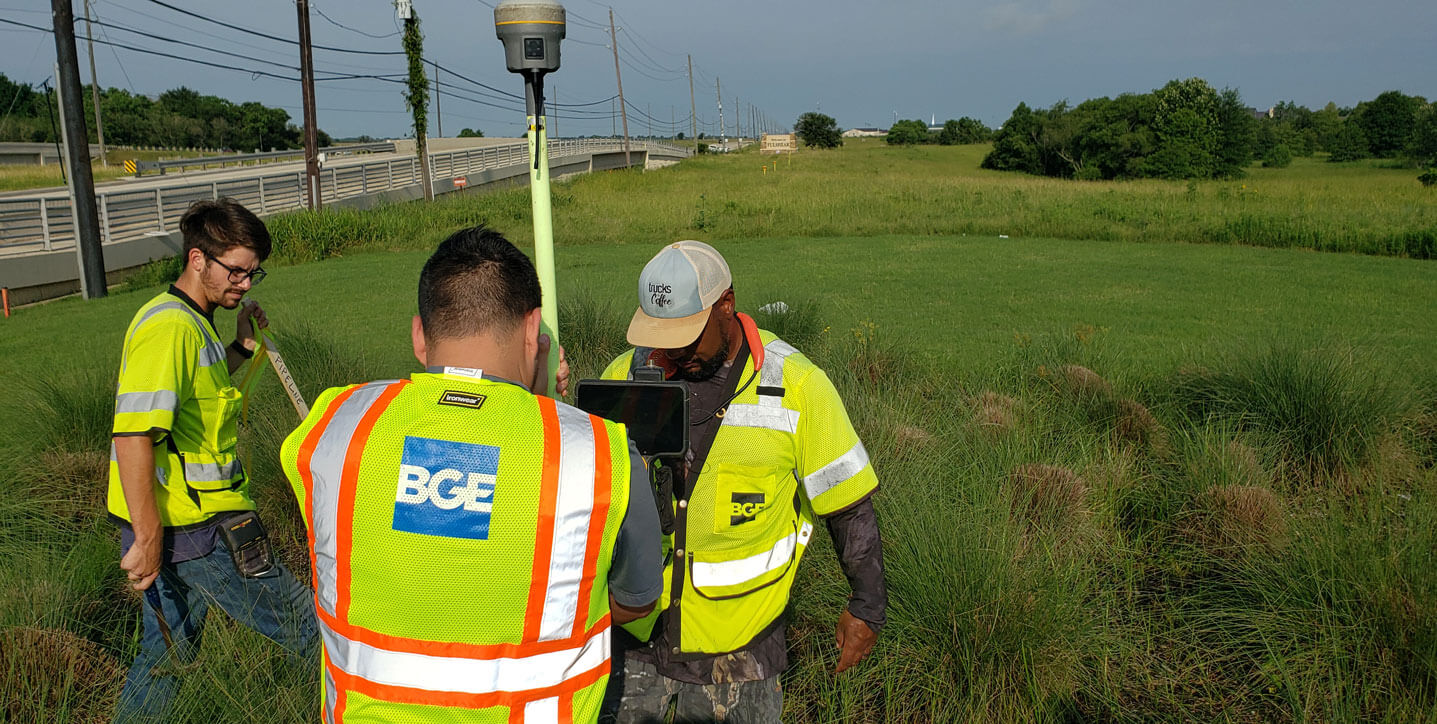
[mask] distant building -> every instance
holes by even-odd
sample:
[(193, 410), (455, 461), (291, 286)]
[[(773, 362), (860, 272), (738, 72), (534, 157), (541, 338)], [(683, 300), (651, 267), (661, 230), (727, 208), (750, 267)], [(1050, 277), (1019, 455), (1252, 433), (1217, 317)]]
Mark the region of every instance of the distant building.
[(797, 136), (793, 134), (764, 134), (761, 139), (760, 154), (794, 153), (798, 146)]
[(842, 137), (849, 138), (872, 137), (882, 137), (887, 135), (887, 129), (871, 128), (853, 128), (847, 130), (842, 133)]
[(1253, 119), (1270, 119), (1274, 117), (1275, 113), (1275, 107), (1271, 107), (1265, 111), (1250, 107), (1246, 109), (1252, 114)]

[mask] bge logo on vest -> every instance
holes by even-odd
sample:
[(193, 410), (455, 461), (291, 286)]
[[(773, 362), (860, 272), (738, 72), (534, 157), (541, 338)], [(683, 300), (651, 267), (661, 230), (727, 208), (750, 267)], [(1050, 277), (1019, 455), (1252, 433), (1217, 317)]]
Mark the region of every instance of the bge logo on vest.
[(392, 529), (426, 535), (487, 540), (497, 477), (500, 447), (406, 436), (398, 476)]

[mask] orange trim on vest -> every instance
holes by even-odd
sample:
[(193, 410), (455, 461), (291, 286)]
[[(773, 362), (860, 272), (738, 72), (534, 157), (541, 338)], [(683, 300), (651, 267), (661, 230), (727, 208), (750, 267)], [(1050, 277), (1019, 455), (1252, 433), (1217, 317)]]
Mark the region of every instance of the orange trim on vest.
[(386, 703), (444, 706), (475, 709), (503, 706), (511, 708), (511, 720), (529, 702), (560, 696), (570, 696), (596, 683), (610, 672), (610, 661), (606, 660), (591, 670), (578, 674), (552, 686), (515, 692), (494, 692), (478, 694), (432, 691), (378, 683), (347, 673), (332, 663), (328, 664), (330, 673), (340, 691), (349, 690)]
[(354, 386), (342, 392), (333, 399), (319, 420), (302, 442), (297, 455), (297, 465), (305, 491), (305, 497), (300, 501), (304, 519), (307, 523), (307, 534), (311, 561), (312, 587), (316, 592), (315, 597), (316, 610), (320, 609), (317, 592), (319, 588), (317, 560), (312, 513), (313, 483), (312, 456), (323, 434), (339, 409), (360, 387)]
[(334, 710), (334, 720), (335, 724), (342, 724), (344, 720), (344, 716), (347, 705), (347, 690), (336, 683), (336, 704)]
[(573, 720), (573, 693), (567, 693), (559, 697), (558, 708), (558, 720), (559, 724), (572, 724)]
[(606, 613), (592, 626), (566, 639), (551, 641), (531, 641), (516, 643), (488, 644), (473, 644), (458, 642), (437, 642), (390, 635), (353, 624), (340, 622), (323, 609), (317, 609), (318, 616), (322, 622), (347, 640), (394, 652), (440, 657), (486, 660), (505, 658), (524, 658), (579, 647), (611, 625), (611, 614)]
[(353, 537), (353, 520), (358, 478), (364, 450), (371, 432), (379, 417), (404, 387), (411, 383), (407, 379), (391, 383), (369, 407), (361, 418), (350, 441), (342, 467), (338, 500), (335, 538), (336, 542), (336, 615), (340, 620), (347, 621), (351, 602), (351, 564)]
[(765, 349), (757, 326), (753, 319), (744, 313), (735, 313), (742, 327), (744, 336), (749, 348), (754, 370), (761, 370), (765, 354)]
[(539, 638), (548, 585), (548, 578), (553, 541), (557, 503), (559, 467), (562, 452), (560, 429), (554, 399), (546, 397), (536, 397), (542, 422), (544, 441), (540, 497), (537, 512), (535, 550), (532, 566), (531, 584), (525, 614), (523, 640), (535, 642)]
[(573, 635), (579, 636), (590, 613), (588, 607), (592, 595), (593, 583), (597, 575), (598, 555), (601, 548), (611, 502), (612, 488), (612, 463), (609, 437), (605, 423), (597, 417), (590, 416), (595, 448), (595, 467), (593, 501), (590, 518), (583, 571), (574, 620)]

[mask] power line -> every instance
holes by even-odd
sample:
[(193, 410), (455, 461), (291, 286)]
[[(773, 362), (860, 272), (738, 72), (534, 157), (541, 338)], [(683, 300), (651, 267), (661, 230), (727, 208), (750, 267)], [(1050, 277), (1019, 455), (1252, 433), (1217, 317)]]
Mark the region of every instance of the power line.
[(332, 24), (343, 29), (371, 38), (378, 39), (384, 39), (396, 36), (400, 34), (400, 30), (383, 35), (372, 34), (340, 23), (332, 19), (316, 6), (311, 5), (311, 8), (322, 18)]
[[(298, 45), (299, 41), (270, 34), (220, 21), (167, 3), (162, 0), (147, 0), (152, 3), (182, 14), (186, 15), (217, 25), (248, 34), (294, 45)], [(380, 55), (385, 56), (404, 55), (404, 51), (368, 51), (313, 44), (311, 48), (338, 52), (365, 55)]]

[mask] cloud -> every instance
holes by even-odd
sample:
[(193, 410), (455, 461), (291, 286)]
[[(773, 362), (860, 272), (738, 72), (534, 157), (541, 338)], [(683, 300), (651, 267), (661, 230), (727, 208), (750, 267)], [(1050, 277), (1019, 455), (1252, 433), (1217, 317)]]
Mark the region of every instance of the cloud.
[(1053, 24), (1062, 22), (1074, 16), (1078, 10), (1078, 0), (1005, 0), (985, 11), (985, 26), (989, 31), (1006, 32), (1021, 35), (1036, 33)]

